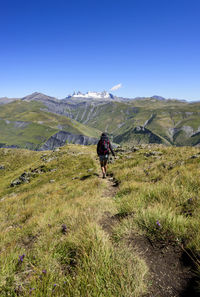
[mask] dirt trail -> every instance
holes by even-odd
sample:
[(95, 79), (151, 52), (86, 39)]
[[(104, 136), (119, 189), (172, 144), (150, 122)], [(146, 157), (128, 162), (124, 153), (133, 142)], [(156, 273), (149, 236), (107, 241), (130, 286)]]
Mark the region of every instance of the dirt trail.
[(127, 245), (131, 246), (145, 261), (149, 268), (150, 276), (149, 282), (153, 284), (149, 288), (149, 293), (144, 297), (196, 297), (200, 295), (195, 292), (195, 283), (196, 279), (193, 270), (193, 263), (191, 263), (191, 260), (185, 251), (179, 246), (175, 244), (166, 244), (159, 242), (151, 242), (148, 237), (136, 234), (133, 233), (127, 240)]
[(117, 188), (118, 184), (113, 177), (109, 176), (107, 176), (103, 181), (106, 185), (106, 187), (102, 195), (103, 197), (112, 198), (116, 195), (118, 189)]
[[(150, 274), (149, 277), (149, 292), (143, 297), (199, 297), (200, 293), (195, 292), (196, 280), (194, 272), (194, 268), (190, 258), (188, 256), (181, 248), (176, 245), (170, 244), (165, 244), (158, 242), (151, 242), (151, 240), (144, 235), (134, 234), (134, 233), (128, 238), (124, 238), (124, 239), (129, 247), (131, 246), (134, 252), (144, 259), (149, 269)], [(102, 217), (99, 223), (104, 231), (112, 237), (112, 232), (113, 226), (128, 216), (134, 216), (134, 214), (129, 214), (125, 215), (115, 214), (114, 216), (109, 212), (105, 212)], [(111, 175), (101, 181), (106, 185), (102, 197), (110, 199), (114, 197), (118, 190), (118, 183)], [(99, 170), (100, 179), (102, 175)]]

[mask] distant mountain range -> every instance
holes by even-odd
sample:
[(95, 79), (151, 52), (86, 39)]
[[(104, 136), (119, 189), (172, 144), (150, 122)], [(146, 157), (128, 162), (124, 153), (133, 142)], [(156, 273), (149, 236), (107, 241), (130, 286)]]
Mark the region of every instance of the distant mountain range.
[(107, 101), (111, 100), (112, 101), (122, 101), (139, 100), (154, 99), (163, 101), (164, 100), (177, 100), (183, 102), (187, 102), (187, 100), (182, 99), (168, 98), (168, 99), (161, 96), (155, 95), (154, 95), (150, 97), (138, 97), (132, 98), (118, 97), (106, 91), (100, 92), (92, 92), (90, 91), (86, 93), (85, 94), (79, 91), (75, 92), (71, 95), (69, 95), (62, 99), (58, 99), (38, 92), (35, 92), (31, 94), (21, 98), (15, 98), (1, 97), (0, 100), (0, 104), (6, 104), (16, 100), (23, 100), (27, 101), (36, 100), (50, 100), (62, 102), (64, 100), (70, 102), (71, 102), (72, 99), (74, 103), (76, 100), (81, 101)]
[(169, 145), (200, 145), (200, 102), (191, 103), (184, 100), (168, 99), (155, 95), (151, 97), (124, 98), (115, 96), (105, 91), (103, 92), (89, 92), (85, 94), (78, 92), (68, 96), (62, 100), (36, 92), (22, 98), (0, 98), (0, 146), (7, 146), (24, 147), (34, 149), (48, 149), (48, 143), (51, 149), (55, 146), (63, 145), (66, 141), (76, 143), (90, 144), (95, 143), (102, 131), (106, 131), (110, 136), (113, 141), (119, 144), (158, 143)]

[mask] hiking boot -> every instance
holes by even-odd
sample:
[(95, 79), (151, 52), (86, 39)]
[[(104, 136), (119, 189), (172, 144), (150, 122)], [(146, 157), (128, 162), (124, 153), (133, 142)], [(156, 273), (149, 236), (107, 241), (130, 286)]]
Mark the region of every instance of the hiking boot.
[(106, 174), (104, 172), (103, 175), (103, 179), (106, 178)]

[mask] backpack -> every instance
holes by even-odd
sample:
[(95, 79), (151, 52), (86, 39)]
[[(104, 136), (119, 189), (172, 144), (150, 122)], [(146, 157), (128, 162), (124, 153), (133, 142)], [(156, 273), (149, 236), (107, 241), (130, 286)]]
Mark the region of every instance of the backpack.
[(108, 138), (106, 137), (102, 137), (100, 140), (99, 150), (101, 155), (104, 155), (109, 154), (110, 143)]

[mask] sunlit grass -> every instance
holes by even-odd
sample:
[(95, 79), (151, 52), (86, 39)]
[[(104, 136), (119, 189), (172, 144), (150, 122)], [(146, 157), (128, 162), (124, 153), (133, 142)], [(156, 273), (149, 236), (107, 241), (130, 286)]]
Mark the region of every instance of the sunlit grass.
[[(146, 290), (146, 282), (147, 268), (145, 262), (140, 259), (122, 243), (117, 246), (113, 245), (107, 234), (100, 227), (99, 222), (104, 212), (117, 213), (115, 202), (104, 195), (106, 184), (98, 178), (97, 164), (95, 160), (95, 151), (93, 147), (86, 147), (69, 145), (56, 152), (34, 152), (5, 149), (0, 150), (0, 163), (5, 164), (5, 170), (1, 170), (0, 211), (0, 221), (1, 225), (0, 236), (0, 296), (7, 296), (103, 296), (141, 296)], [(24, 171), (28, 172), (32, 168), (36, 168), (44, 163), (46, 171), (31, 178), (30, 182), (11, 188), (10, 184), (12, 180), (18, 178)]]
[[(200, 233), (198, 226), (200, 225), (200, 218), (199, 214), (200, 208), (199, 196), (200, 192), (200, 181), (199, 177), (200, 167), (199, 149), (188, 147), (178, 148), (172, 147), (165, 148), (156, 146), (137, 151), (129, 155), (130, 157), (125, 156), (115, 164), (113, 164), (111, 169), (115, 176), (120, 182), (120, 187), (115, 199), (117, 204), (119, 213), (124, 214), (133, 214), (135, 215), (127, 219), (127, 223), (123, 222), (117, 229), (118, 234), (115, 234), (117, 239), (124, 234), (130, 233), (132, 228), (145, 233), (152, 239), (159, 240), (172, 241), (185, 244), (185, 248), (191, 248), (193, 251), (200, 252), (200, 243), (199, 239)], [(190, 158), (194, 155), (198, 156), (195, 158)]]
[[(125, 153), (113, 164), (109, 164), (109, 171), (120, 184), (116, 194), (112, 199), (106, 196), (107, 183), (98, 177), (99, 170), (94, 147), (87, 147), (75, 145), (69, 145), (55, 152), (32, 152), (24, 150), (17, 150), (5, 149), (0, 150), (0, 163), (6, 167), (0, 171), (1, 182), (0, 195), (0, 222), (1, 226), (0, 235), (0, 296), (72, 296), (86, 296), (90, 297), (105, 296), (138, 297), (148, 291), (148, 268), (144, 261), (127, 244), (125, 239), (132, 234), (144, 234), (154, 241), (160, 241), (167, 244), (180, 245), (186, 249), (190, 249), (194, 255), (198, 256), (200, 249), (200, 218), (199, 214), (200, 206), (199, 198), (200, 190), (200, 161), (198, 148), (165, 148), (161, 146), (141, 148), (135, 153)], [(15, 187), (10, 187), (10, 183), (25, 171), (27, 172), (44, 164), (46, 171), (31, 177), (30, 183), (25, 183)], [(113, 228), (110, 237), (101, 227), (100, 222), (105, 213), (125, 215), (123, 219), (117, 222)], [(197, 154), (197, 158), (190, 157)]]

